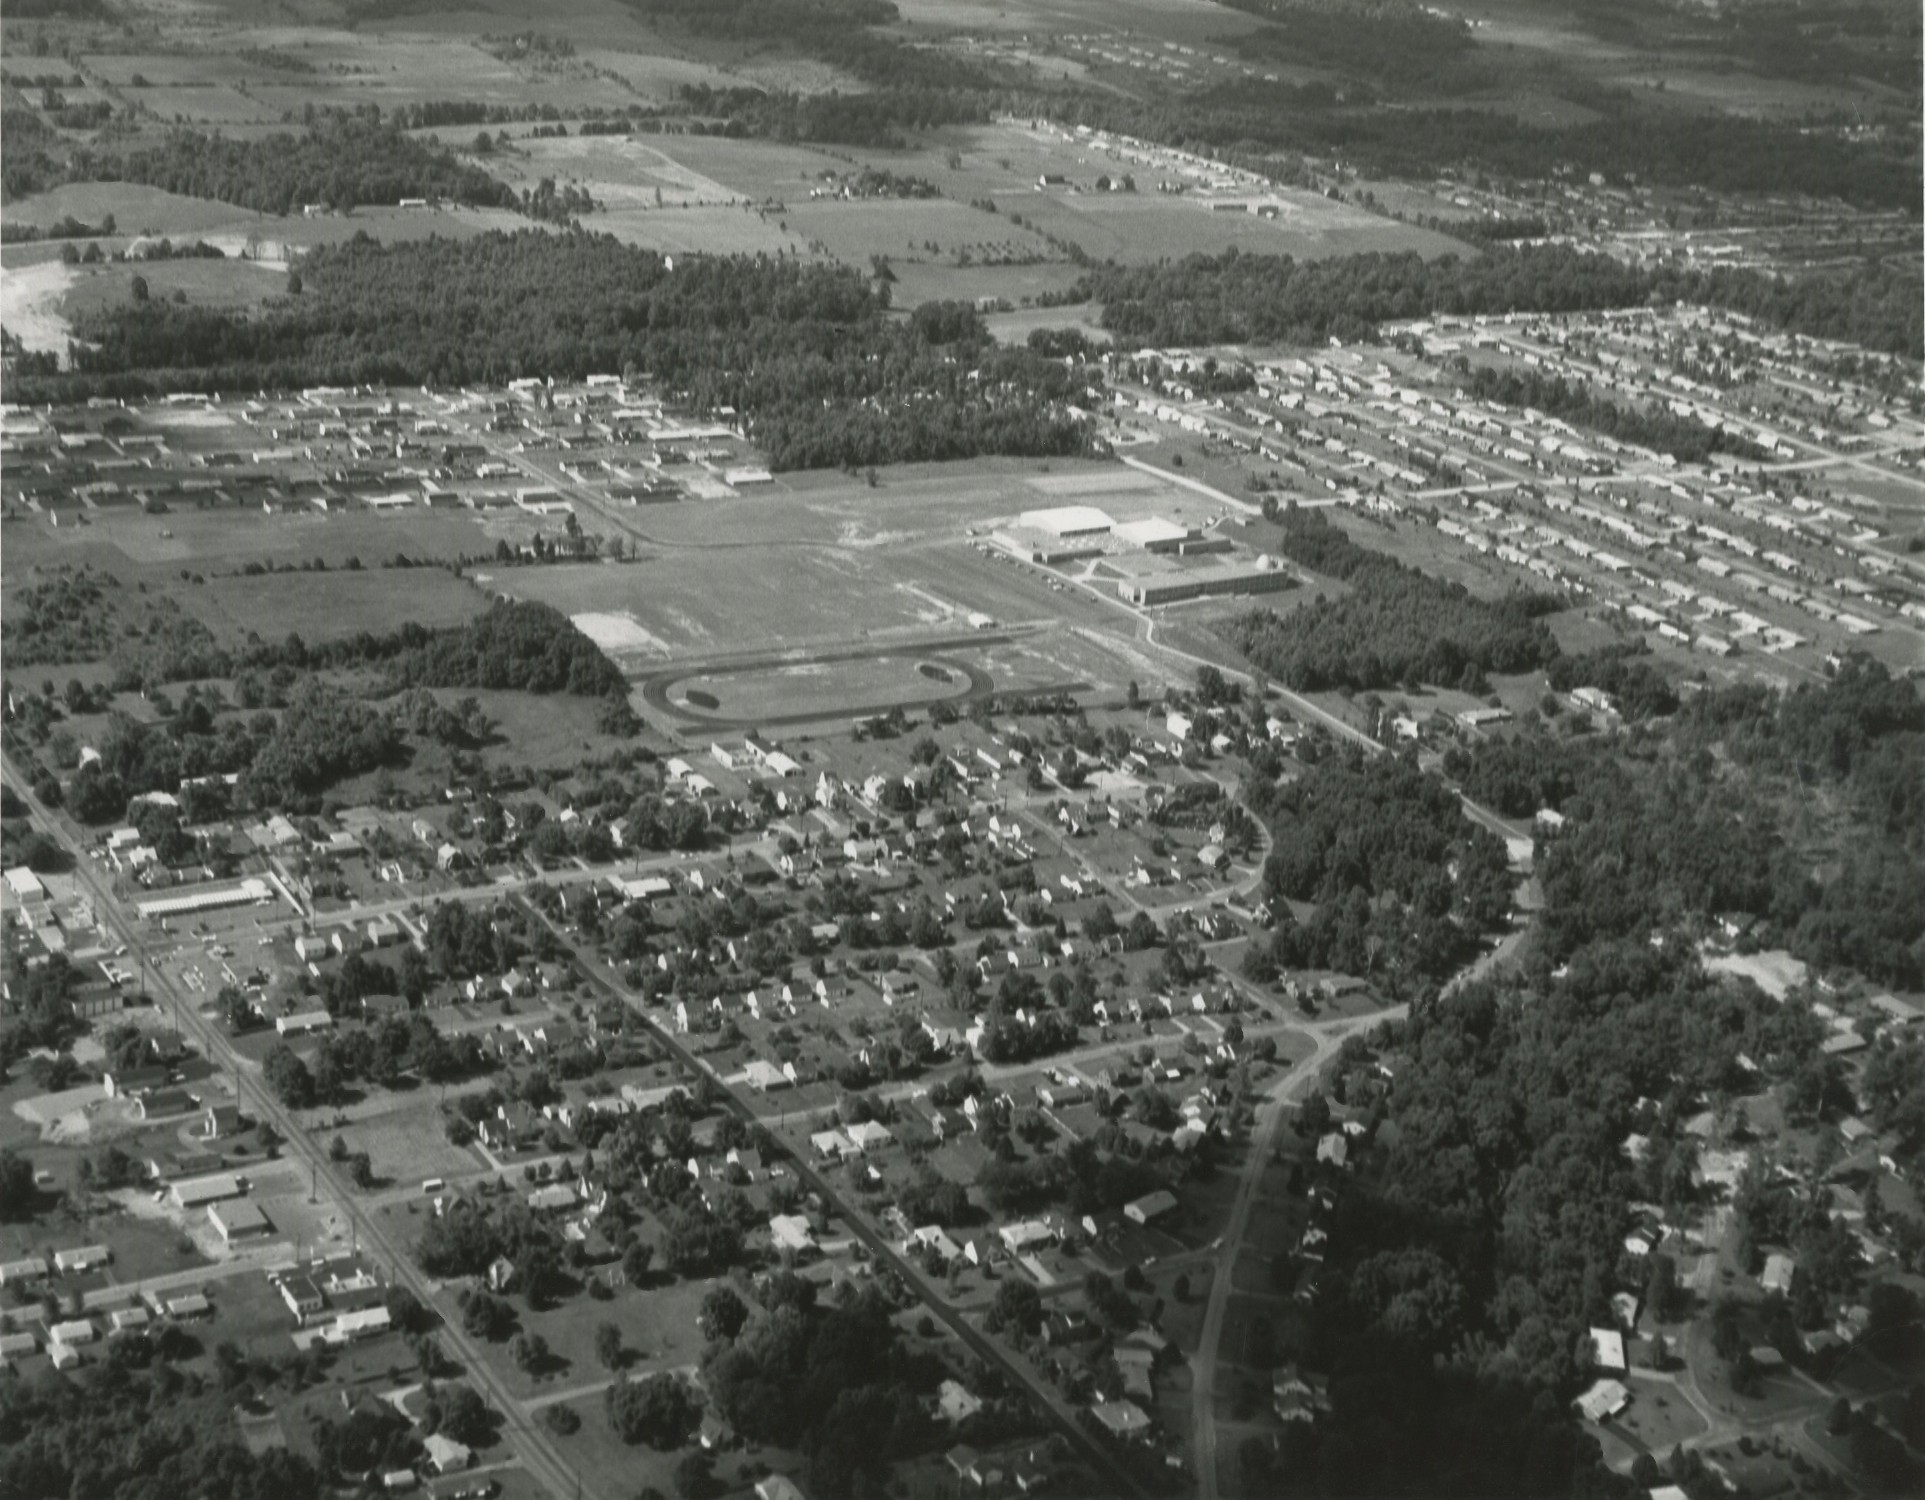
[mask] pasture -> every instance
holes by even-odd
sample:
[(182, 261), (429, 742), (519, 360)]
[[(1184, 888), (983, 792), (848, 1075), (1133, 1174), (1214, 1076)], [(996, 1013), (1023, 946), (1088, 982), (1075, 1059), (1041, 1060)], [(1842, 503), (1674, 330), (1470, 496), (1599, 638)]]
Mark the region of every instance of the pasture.
[(463, 623), (481, 612), (489, 601), (484, 591), (440, 568), (424, 568), (241, 575), (212, 578), (177, 595), (220, 638), (236, 641), (254, 633), (273, 640), (293, 631), (311, 642), (366, 631), (381, 633), (412, 622), (431, 629)]
[(896, 260), (987, 261), (1057, 259), (1061, 256), (1038, 234), (964, 203), (945, 200), (878, 199), (858, 201), (790, 202), (783, 220), (827, 255), (846, 262), (861, 263), (874, 253)]
[(247, 311), (286, 290), (286, 264), (232, 258), (161, 261), (80, 267), (59, 305), (68, 321), (78, 323), (89, 315), (133, 300), (132, 285), (136, 275), (144, 280), (155, 300), (175, 300), (176, 294), (193, 306)]
[(809, 250), (805, 241), (783, 228), (768, 215), (754, 211), (747, 205), (715, 205), (686, 207), (630, 208), (598, 213), (592, 217), (593, 228), (630, 244), (671, 254), (804, 255)]
[[(6, 540), (8, 572), (36, 564), (94, 562), (130, 580), (177, 588), (183, 571), (198, 570), (214, 588), (221, 573), (238, 573), (250, 561), (276, 561), (285, 566), (319, 558), (338, 571), (353, 556), (372, 566), (402, 550), (417, 560), (469, 557), (493, 550), (493, 544), (470, 513), (425, 510), (388, 516), (370, 512), (271, 514), (232, 507), (177, 510), (158, 517), (130, 509), (89, 513), (82, 524), (49, 525), (40, 521), (8, 527)], [(411, 572), (395, 575), (418, 585), (425, 574)], [(184, 592), (183, 603), (193, 609), (196, 590)], [(300, 575), (282, 573), (266, 583), (283, 582)], [(339, 581), (349, 575), (335, 570), (325, 576)]]
[(1251, 254), (1286, 254), (1305, 259), (1379, 251), (1415, 250), (1429, 256), (1463, 252), (1464, 246), (1448, 237), (1305, 194), (1271, 193), (1289, 205), (1276, 219), (1246, 212), (1214, 211), (1192, 196), (1150, 193), (1071, 193), (1053, 190), (996, 198), (999, 208), (1083, 249), (1094, 258), (1129, 262), (1162, 260), (1194, 253), (1219, 254), (1232, 249)]

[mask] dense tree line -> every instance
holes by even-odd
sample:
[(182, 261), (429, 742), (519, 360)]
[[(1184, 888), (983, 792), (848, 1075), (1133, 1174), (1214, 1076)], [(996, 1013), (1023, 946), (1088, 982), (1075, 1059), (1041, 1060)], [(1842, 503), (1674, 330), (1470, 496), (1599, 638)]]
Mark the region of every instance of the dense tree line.
[(853, 1495), (879, 1487), (893, 1462), (927, 1448), (935, 1434), (925, 1406), (940, 1374), (937, 1362), (906, 1347), (897, 1335), (887, 1300), (873, 1283), (845, 1293), (837, 1306), (817, 1306), (814, 1284), (785, 1274), (767, 1282), (763, 1313), (734, 1339), (713, 1343), (703, 1361), (703, 1378), (719, 1413), (747, 1441), (800, 1450), (808, 1457), (811, 1488), (821, 1494)]
[(1720, 744), (1752, 777), (1771, 786), (1789, 818), (1813, 784), (1834, 790), (1839, 804), (1837, 857), (1816, 869), (1799, 860), (1777, 874), (1774, 905), (1747, 909), (1770, 916), (1796, 953), (1818, 965), (1857, 969), (1878, 980), (1914, 989), (1925, 982), (1925, 707), (1914, 681), (1895, 677), (1870, 658), (1854, 657), (1827, 683), (1802, 685), (1779, 700), (1757, 686), (1699, 695), (1681, 717), (1680, 735), (1685, 745)]
[(304, 132), (235, 139), (177, 127), (152, 144), (89, 146), (76, 150), (66, 168), (67, 181), (126, 181), (188, 196), (222, 201), (259, 212), (285, 215), (313, 202), (344, 212), (360, 206), (394, 205), (404, 198), (419, 197), (479, 207), (515, 208), (519, 203), (513, 190), (481, 169), (464, 164), (442, 146), (404, 134), (397, 125), (360, 112), (323, 115)]
[[(1278, 918), (1266, 942), (1256, 947), (1245, 967), (1259, 979), (1281, 968), (1325, 968), (1374, 977), (1392, 987), (1449, 974), (1485, 933), (1502, 926), (1511, 912), (1506, 850), (1494, 834), (1464, 818), (1456, 796), (1439, 780), (1397, 757), (1365, 758), (1353, 752), (1322, 759), (1292, 782), (1258, 784), (1248, 795), (1252, 809), (1269, 822), (1275, 839), (1264, 869), (1264, 890)], [(1315, 912), (1303, 923), (1292, 918), (1286, 902), (1315, 902)]]
[(469, 623), (431, 634), (426, 641), (399, 656), (390, 668), (397, 681), (440, 688), (507, 689), (541, 694), (562, 693), (586, 698), (625, 694), (627, 684), (618, 667), (561, 611), (546, 603), (502, 599)]
[(902, 150), (910, 144), (908, 133), (988, 120), (991, 111), (988, 96), (949, 88), (915, 89), (893, 86), (855, 92), (794, 93), (737, 86), (722, 88), (701, 84), (683, 86), (677, 97), (682, 108), (696, 117), (720, 120), (719, 134), (890, 150)]
[(1593, 687), (1610, 694), (1619, 715), (1630, 724), (1674, 713), (1680, 700), (1668, 677), (1650, 661), (1650, 646), (1641, 640), (1631, 645), (1601, 647), (1581, 653), (1561, 655), (1550, 663), (1547, 677), (1554, 690), (1567, 693), (1579, 687)]
[[(1832, 680), (1777, 697), (1764, 688), (1738, 687), (1697, 695), (1679, 710), (1667, 731), (1626, 741), (1524, 736), (1508, 744), (1487, 742), (1447, 763), (1469, 792), (1519, 816), (1548, 805), (1566, 819), (1537, 862), (1546, 900), (1537, 940), (1548, 958), (1562, 958), (1593, 943), (1684, 926), (1704, 929), (1713, 917), (1735, 913), (1761, 921), (1755, 940), (1782, 944), (1816, 966), (1857, 970), (1878, 981), (1912, 988), (1925, 979), (1925, 711), (1914, 684), (1856, 657)], [(1823, 789), (1826, 814), (1814, 823), (1813, 789)]]
[(242, 1441), (231, 1414), (231, 1397), (209, 1388), (204, 1377), (160, 1356), (160, 1348), (176, 1341), (137, 1333), (114, 1338), (83, 1378), (10, 1378), (0, 1382), (0, 1470), (8, 1492), (24, 1496), (79, 1495), (115, 1497), (202, 1495), (240, 1500), (318, 1500), (324, 1491), (314, 1467), (305, 1457), (280, 1444), (253, 1451)]
[(1126, 344), (1164, 346), (1368, 339), (1380, 323), (1437, 314), (1465, 315), (1522, 312), (1573, 312), (1681, 301), (1704, 303), (1757, 318), (1783, 329), (1917, 358), (1925, 354), (1925, 323), (1917, 265), (1883, 263), (1783, 279), (1726, 267), (1703, 271), (1625, 265), (1606, 256), (1559, 246), (1496, 247), (1474, 260), (1379, 252), (1315, 261), (1229, 252), (1155, 264), (1093, 267), (1078, 283), (1072, 296), (1102, 303), (1104, 326)]
[(629, 9), (653, 22), (669, 22), (680, 28), (713, 36), (752, 40), (765, 45), (782, 39), (807, 46), (817, 43), (825, 33), (839, 34), (851, 28), (886, 24), (899, 18), (892, 0), (623, 0)]
[(750, 435), (779, 468), (960, 458), (980, 453), (1047, 455), (1083, 452), (1090, 440), (1068, 406), (1084, 398), (1095, 371), (996, 344), (971, 308), (899, 323), (863, 276), (845, 267), (743, 257), (665, 258), (597, 234), (525, 232), (382, 246), (366, 239), (315, 250), (303, 264), (303, 289), (248, 316), (160, 302), (118, 305), (87, 323), (76, 374), (19, 383), (18, 399), (76, 399), (89, 394), (305, 387), (314, 384), (453, 384), (647, 370), (706, 410), (728, 405), (747, 416)]
[(80, 990), (84, 976), (64, 954), (53, 954), (45, 963), (29, 967), (11, 964), (7, 978), (8, 1002), (0, 1020), (0, 1077), (38, 1048), (63, 1050), (86, 1029), (73, 1013), (72, 1001)]
[[(1275, 1477), (1286, 1493), (1504, 1495), (1614, 1492), (1595, 1442), (1582, 1433), (1567, 1403), (1589, 1376), (1588, 1326), (1612, 1323), (1609, 1296), (1632, 1270), (1622, 1244), (1631, 1200), (1680, 1201), (1690, 1192), (1692, 1152), (1682, 1124), (1708, 1094), (1741, 1086), (1741, 1052), (1777, 1078), (1811, 1065), (1824, 1032), (1802, 1005), (1776, 1006), (1748, 985), (1710, 979), (1684, 953), (1613, 940), (1573, 956), (1568, 973), (1504, 985), (1478, 983), (1416, 1009), (1396, 1045), (1395, 1079), (1382, 1106), (1373, 1176), (1339, 1201), (1311, 1335), (1316, 1361), (1331, 1372), (1332, 1413), (1310, 1429), (1292, 1423)], [(1618, 1144), (1634, 1128), (1652, 1140), (1645, 1164), (1630, 1161)]]
[(49, 577), (10, 590), (6, 608), (7, 646), (11, 664), (17, 667), (53, 663), (84, 663), (99, 660), (115, 648), (119, 634), (114, 627), (114, 617), (104, 595), (102, 576), (85, 567), (61, 570)]
[(1726, 452), (1751, 460), (1767, 457), (1751, 440), (1660, 407), (1643, 408), (1621, 404), (1596, 395), (1582, 382), (1526, 369), (1478, 366), (1470, 376), (1469, 391), (1477, 400), (1518, 408), (1532, 408), (1583, 429), (1669, 455), (1682, 462), (1703, 463), (1714, 453)]
[(1260, 668), (1300, 692), (1336, 688), (1360, 691), (1419, 682), (1483, 692), (1487, 674), (1528, 672), (1546, 665), (1557, 656), (1557, 645), (1540, 617), (1550, 600), (1518, 594), (1493, 603), (1475, 596), (1461, 585), (1431, 577), (1352, 541), (1341, 529), (1313, 511), (1294, 509), (1274, 512), (1282, 531), (1278, 549), (1310, 570), (1345, 581), (1348, 592), (1304, 604), (1285, 614), (1256, 609), (1236, 619), (1228, 631), (1237, 648)]

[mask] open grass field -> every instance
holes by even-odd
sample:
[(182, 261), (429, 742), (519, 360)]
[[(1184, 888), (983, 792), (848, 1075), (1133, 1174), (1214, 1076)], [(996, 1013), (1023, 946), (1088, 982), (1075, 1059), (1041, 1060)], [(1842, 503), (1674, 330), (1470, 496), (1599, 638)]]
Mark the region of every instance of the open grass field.
[(350, 1151), (367, 1151), (375, 1177), (397, 1188), (419, 1187), (422, 1180), (471, 1172), (482, 1164), (474, 1153), (447, 1141), (434, 1089), (418, 1088), (402, 1093), (372, 1089), (365, 1100), (343, 1112), (348, 1120), (327, 1134), (327, 1140), (339, 1133)]
[(183, 83), (164, 88), (128, 90), (139, 103), (162, 121), (177, 124), (220, 126), (280, 123), (284, 118), (285, 106), (257, 97), (226, 84)]
[(248, 311), (286, 290), (285, 264), (232, 259), (192, 259), (79, 268), (59, 305), (63, 316), (72, 324), (114, 305), (131, 302), (134, 277), (143, 277), (153, 299), (174, 300), (177, 293), (191, 306)]
[(244, 639), (250, 632), (274, 639), (293, 631), (313, 641), (364, 631), (385, 632), (411, 622), (432, 629), (464, 622), (485, 610), (489, 598), (484, 591), (440, 568), (376, 569), (351, 572), (305, 573), (218, 577), (180, 593), (184, 603), (222, 639)]
[[(908, 310), (926, 301), (957, 300), (973, 303), (986, 297), (1007, 301), (1013, 308), (1045, 296), (1059, 294), (1075, 284), (1082, 271), (1067, 261), (1051, 260), (1025, 265), (951, 265), (904, 260), (891, 263), (896, 280), (891, 290), (892, 307)], [(1039, 310), (1036, 326), (1075, 326), (1079, 318), (1091, 317), (1092, 310), (1086, 305)], [(992, 319), (990, 325), (1002, 337), (998, 324)]]
[[(1209, 510), (1195, 497), (1119, 467), (1097, 464), (1023, 465), (992, 462), (918, 467), (898, 471), (876, 489), (838, 474), (791, 476), (751, 497), (653, 508), (642, 518), (641, 563), (619, 567), (587, 563), (503, 572), (489, 586), (556, 605), (571, 614), (610, 615), (610, 648), (645, 660), (870, 639), (912, 629), (963, 629), (969, 612), (984, 611), (1003, 624), (1071, 617), (1114, 628), (1118, 613), (1071, 591), (1051, 589), (1043, 572), (977, 552), (965, 531), (989, 529), (1025, 510), (1076, 500), (1105, 507), (1119, 521), (1155, 514), (1199, 522)], [(784, 579), (779, 593), (768, 588), (771, 576)]]
[(954, 261), (965, 255), (976, 261), (1061, 258), (1040, 235), (965, 203), (945, 200), (882, 199), (853, 202), (790, 202), (783, 219), (828, 256), (853, 263), (879, 253), (892, 259)]
[(531, 188), (543, 177), (582, 183), (606, 208), (732, 204), (751, 194), (678, 161), (651, 138), (619, 136), (573, 136), (556, 138), (519, 137), (510, 150), (496, 153), (488, 162), (490, 169), (519, 188)]
[[(248, 561), (274, 559), (286, 563), (321, 558), (333, 569), (357, 556), (371, 566), (401, 551), (418, 560), (464, 557), (492, 551), (493, 539), (466, 513), (419, 511), (387, 516), (364, 512), (333, 515), (276, 514), (233, 508), (174, 511), (160, 517), (129, 510), (93, 513), (84, 526), (69, 521), (56, 528), (39, 518), (11, 522), (5, 530), (6, 576), (36, 564), (92, 562), (115, 571), (130, 582), (174, 587), (183, 569), (198, 570), (213, 585), (214, 574), (239, 571)], [(188, 592), (182, 602), (193, 608), (194, 593)]]
[(650, 142), (682, 169), (727, 186), (738, 193), (757, 200), (773, 198), (788, 202), (805, 201), (809, 185), (820, 182), (822, 171), (847, 170), (856, 153), (765, 141), (738, 140), (720, 136), (687, 135), (661, 137)]
[(1220, 254), (1231, 249), (1258, 254), (1286, 254), (1303, 259), (1381, 251), (1415, 250), (1429, 256), (1463, 252), (1463, 245), (1447, 237), (1303, 194), (1282, 217), (1271, 219), (1244, 212), (1213, 212), (1191, 197), (1139, 192), (1134, 194), (1069, 194), (1053, 191), (997, 196), (998, 207), (1080, 247), (1093, 258), (1135, 262), (1174, 258), (1193, 253)]
[(756, 212), (746, 205), (709, 204), (686, 207), (615, 209), (593, 215), (593, 227), (630, 244), (669, 253), (690, 254), (806, 255), (809, 247), (802, 237), (784, 228), (770, 215)]
[(787, 665), (736, 673), (699, 673), (682, 681), (670, 697), (679, 704), (700, 705), (692, 710), (704, 718), (710, 715), (706, 700), (715, 703), (714, 714), (726, 720), (777, 723), (822, 710), (827, 703), (850, 713), (954, 698), (967, 689), (970, 679), (950, 665), (933, 658), (924, 664), (904, 655), (836, 662)]

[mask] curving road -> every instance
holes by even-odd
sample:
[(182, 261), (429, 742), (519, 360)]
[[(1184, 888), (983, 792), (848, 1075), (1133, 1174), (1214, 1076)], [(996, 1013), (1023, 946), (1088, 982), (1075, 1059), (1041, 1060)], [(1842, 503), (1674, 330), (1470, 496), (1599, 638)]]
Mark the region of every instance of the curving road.
[(1259, 1109), (1228, 1225), (1220, 1244), (1193, 1371), (1192, 1402), (1195, 1464), (1200, 1500), (1218, 1500), (1218, 1452), (1215, 1404), (1221, 1340), (1233, 1286), (1235, 1266), (1246, 1234), (1258, 1186), (1275, 1152), (1286, 1105), (1309, 1085), (1349, 1036), (1407, 1014), (1407, 1004), (1369, 1015), (1295, 1027), (1315, 1037), (1316, 1049), (1271, 1085)]

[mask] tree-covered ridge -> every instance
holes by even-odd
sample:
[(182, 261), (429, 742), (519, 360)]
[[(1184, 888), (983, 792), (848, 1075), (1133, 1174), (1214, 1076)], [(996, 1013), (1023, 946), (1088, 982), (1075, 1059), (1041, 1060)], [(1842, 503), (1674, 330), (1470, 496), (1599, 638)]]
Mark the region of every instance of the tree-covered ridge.
[(1781, 279), (1727, 267), (1704, 271), (1628, 266), (1607, 256), (1558, 246), (1497, 247), (1471, 261), (1448, 257), (1427, 261), (1414, 252), (1369, 254), (1316, 261), (1229, 252), (1149, 265), (1096, 267), (1079, 281), (1073, 295), (1102, 303), (1104, 326), (1126, 344), (1166, 347), (1229, 343), (1319, 343), (1327, 338), (1368, 339), (1381, 323), (1437, 315), (1574, 312), (1682, 301), (1727, 308), (1793, 332), (1840, 340), (1893, 354), (1925, 355), (1925, 308), (1917, 264), (1883, 263), (1850, 271)]
[(1478, 598), (1460, 585), (1435, 579), (1357, 543), (1318, 513), (1295, 509), (1274, 513), (1282, 531), (1278, 549), (1308, 569), (1345, 581), (1350, 591), (1335, 598), (1306, 603), (1284, 615), (1260, 609), (1237, 618), (1228, 632), (1239, 650), (1263, 670), (1301, 692), (1337, 688), (1364, 691), (1417, 681), (1481, 692), (1487, 674), (1527, 672), (1545, 666), (1557, 656), (1557, 645), (1539, 616), (1555, 602), (1520, 594), (1495, 603)]
[(1071, 407), (1096, 377), (1093, 368), (996, 345), (972, 308), (926, 305), (907, 323), (889, 319), (885, 299), (854, 269), (762, 257), (665, 257), (597, 234), (525, 232), (385, 245), (366, 239), (317, 250), (302, 264), (303, 288), (249, 316), (158, 302), (118, 305), (85, 322), (75, 372), (20, 379), (17, 399), (68, 400), (99, 392), (133, 395), (168, 390), (290, 389), (316, 384), (464, 384), (539, 375), (572, 380), (594, 373), (645, 372), (705, 411), (729, 406), (747, 417), (749, 433), (777, 468), (950, 459), (986, 453), (1038, 456), (1084, 452), (1090, 440)]
[(132, 183), (278, 215), (298, 212), (304, 204), (322, 204), (338, 212), (419, 197), (482, 207), (515, 208), (519, 201), (512, 189), (483, 170), (463, 163), (440, 145), (404, 134), (397, 123), (368, 114), (342, 112), (322, 116), (304, 131), (236, 139), (185, 128), (172, 129), (158, 142), (143, 144), (102, 143), (82, 146), (62, 165), (42, 157), (40, 171), (57, 173), (53, 180), (37, 181), (7, 173), (9, 197), (66, 182), (113, 181)]

